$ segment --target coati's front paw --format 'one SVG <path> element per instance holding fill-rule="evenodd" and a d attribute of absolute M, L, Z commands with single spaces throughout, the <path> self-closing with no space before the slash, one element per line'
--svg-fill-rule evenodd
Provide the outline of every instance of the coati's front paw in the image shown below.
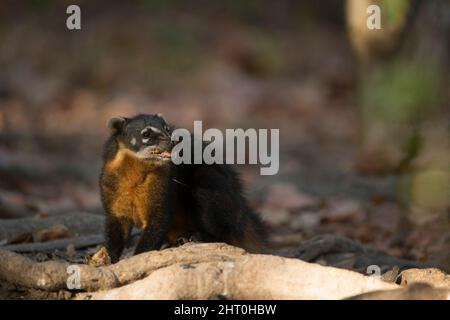
<path fill-rule="evenodd" d="M 196 232 L 194 233 L 186 234 L 181 236 L 176 239 L 176 245 L 179 246 L 183 245 L 187 243 L 192 243 L 203 242 L 203 238 L 201 234 L 202 233 Z"/>

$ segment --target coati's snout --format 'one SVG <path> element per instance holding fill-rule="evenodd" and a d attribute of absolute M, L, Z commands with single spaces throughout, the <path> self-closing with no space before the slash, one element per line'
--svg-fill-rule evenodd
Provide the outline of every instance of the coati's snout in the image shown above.
<path fill-rule="evenodd" d="M 144 160 L 162 161 L 163 162 L 171 160 L 171 150 L 173 145 L 171 139 L 171 129 L 164 119 L 161 115 L 139 115 L 132 118 L 117 117 L 110 119 L 108 125 L 112 135 L 117 141 L 121 147 L 124 147 L 133 153 L 137 157 Z"/>

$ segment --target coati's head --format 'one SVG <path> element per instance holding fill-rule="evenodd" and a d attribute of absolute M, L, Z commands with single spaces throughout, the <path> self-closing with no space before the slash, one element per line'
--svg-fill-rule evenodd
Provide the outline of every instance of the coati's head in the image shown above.
<path fill-rule="evenodd" d="M 157 163 L 164 163 L 170 161 L 171 157 L 171 151 L 172 147 L 171 134 L 172 130 L 161 115 L 146 115 L 142 114 L 132 118 L 116 117 L 109 120 L 108 126 L 112 136 L 117 142 L 120 148 L 124 148 L 138 158 L 144 160 L 148 160 Z"/>

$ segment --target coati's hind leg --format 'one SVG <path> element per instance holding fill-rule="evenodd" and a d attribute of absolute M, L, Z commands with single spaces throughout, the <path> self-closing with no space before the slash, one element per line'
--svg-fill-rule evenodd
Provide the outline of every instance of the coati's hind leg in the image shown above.
<path fill-rule="evenodd" d="M 106 243 L 106 247 L 112 263 L 114 263 L 118 261 L 123 251 L 125 245 L 128 240 L 130 233 L 132 224 L 125 219 L 121 219 L 113 215 L 108 214 L 106 217 L 105 233 Z"/>
<path fill-rule="evenodd" d="M 196 206 L 196 211 L 203 233 L 211 235 L 206 242 L 223 242 L 243 248 L 248 251 L 254 253 L 258 253 L 263 252 L 266 240 L 266 233 L 265 228 L 258 216 L 250 210 L 245 201 L 241 196 L 232 192 L 221 192 L 214 190 L 203 188 L 198 188 L 194 195 Z"/>

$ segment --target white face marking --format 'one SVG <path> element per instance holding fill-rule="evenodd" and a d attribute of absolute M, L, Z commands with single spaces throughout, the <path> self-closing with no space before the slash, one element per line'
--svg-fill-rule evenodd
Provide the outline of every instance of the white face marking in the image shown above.
<path fill-rule="evenodd" d="M 158 133 L 162 133 L 163 132 L 159 129 L 155 127 L 151 126 L 148 126 L 144 128 L 141 132 L 141 134 L 143 134 L 148 131 L 150 130 Z"/>
<path fill-rule="evenodd" d="M 133 137 L 130 141 L 131 145 L 135 146 L 136 144 L 136 139 Z"/>
<path fill-rule="evenodd" d="M 150 140 L 148 139 L 142 139 L 142 143 L 145 144 Z"/>

